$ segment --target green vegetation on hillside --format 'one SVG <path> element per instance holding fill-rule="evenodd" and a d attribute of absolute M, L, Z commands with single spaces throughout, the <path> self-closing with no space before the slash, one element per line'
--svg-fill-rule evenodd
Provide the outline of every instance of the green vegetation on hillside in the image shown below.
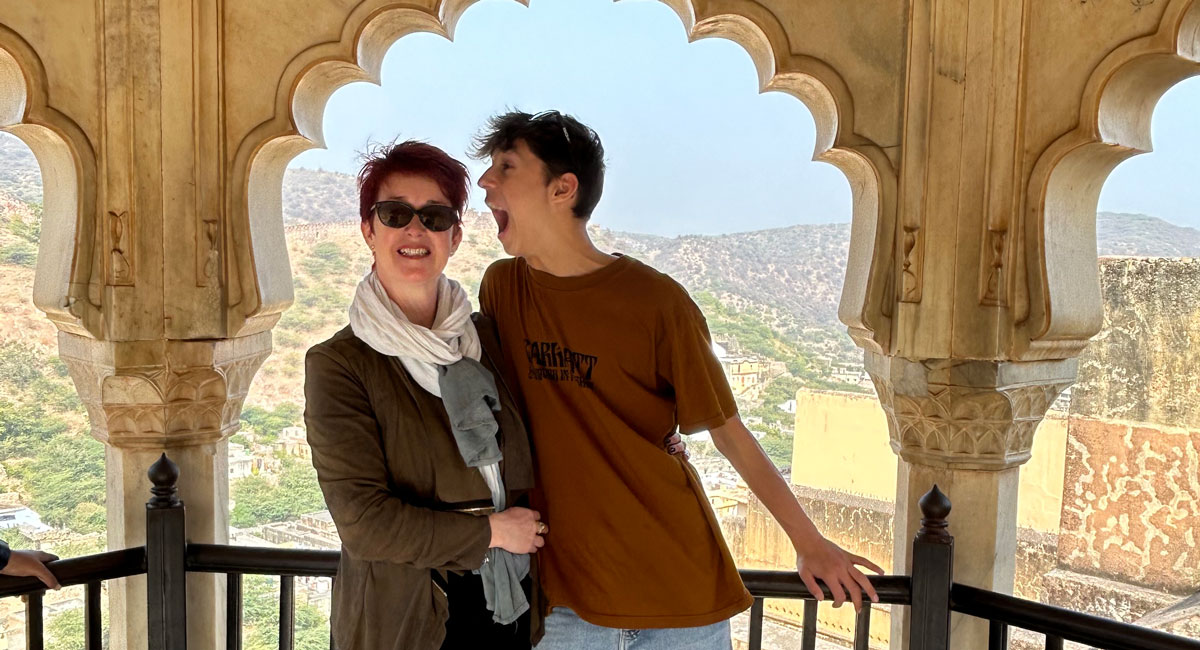
<path fill-rule="evenodd" d="M 37 245 L 40 232 L 42 209 L 40 204 L 28 204 L 28 215 L 6 215 L 1 222 L 10 237 L 2 237 L 0 245 L 0 263 L 32 268 L 36 265 L 38 249 Z"/>
<path fill-rule="evenodd" d="M 45 626 L 45 650 L 85 650 L 86 646 L 85 619 L 85 611 L 83 607 L 77 607 L 58 614 L 49 619 Z M 109 627 L 109 607 L 101 607 L 101 616 L 102 639 L 104 648 L 109 647 L 109 637 L 107 631 Z"/>
<path fill-rule="evenodd" d="M 255 475 L 234 481 L 231 488 L 232 498 L 235 504 L 231 514 L 232 526 L 242 528 L 295 519 L 304 514 L 325 510 L 325 502 L 317 481 L 316 472 L 310 463 L 284 456 L 279 459 L 282 465 L 277 484 L 265 476 Z"/>
<path fill-rule="evenodd" d="M 81 533 L 104 532 L 106 523 L 104 502 L 105 490 L 104 445 L 85 434 L 72 434 L 63 432 L 47 440 L 39 446 L 33 446 L 27 458 L 8 460 L 4 465 L 11 476 L 22 481 L 30 496 L 31 506 L 47 525 L 66 528 Z"/>
<path fill-rule="evenodd" d="M 83 409 L 63 362 L 16 340 L 0 342 L 0 422 L 0 451 L 10 487 L 25 495 L 29 504 L 47 525 L 68 528 L 80 533 L 104 532 L 105 528 L 105 485 L 104 446 L 87 433 Z"/>
<path fill-rule="evenodd" d="M 744 350 L 765 358 L 784 362 L 789 373 L 800 381 L 800 386 L 823 389 L 864 392 L 862 388 L 855 385 L 834 381 L 828 378 L 829 369 L 827 365 L 817 362 L 799 345 L 799 341 L 787 338 L 781 333 L 771 328 L 755 315 L 726 306 L 712 294 L 707 292 L 696 292 L 692 296 L 705 315 L 710 331 L 714 338 L 732 337 Z M 785 401 L 794 397 L 794 389 L 792 395 L 781 401 Z"/>
<path fill-rule="evenodd" d="M 260 442 L 267 443 L 274 443 L 284 428 L 301 425 L 303 413 L 301 407 L 291 402 L 284 402 L 269 410 L 256 405 L 244 406 L 241 416 L 242 432 L 252 431 Z"/>
<path fill-rule="evenodd" d="M 274 650 L 279 647 L 279 578 L 266 576 L 246 575 L 243 584 L 243 618 L 244 630 L 243 649 L 248 650 Z M 299 650 L 326 650 L 329 646 L 329 628 L 326 616 L 314 606 L 297 601 L 294 611 L 295 628 L 294 649 Z"/>

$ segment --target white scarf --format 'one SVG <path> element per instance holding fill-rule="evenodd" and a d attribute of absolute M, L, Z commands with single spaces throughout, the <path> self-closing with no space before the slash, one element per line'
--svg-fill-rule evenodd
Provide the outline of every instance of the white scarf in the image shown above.
<path fill-rule="evenodd" d="M 355 335 L 381 354 L 397 357 L 420 386 L 441 398 L 437 365 L 451 365 L 466 356 L 478 362 L 481 352 L 478 334 L 470 317 L 472 309 L 466 292 L 459 284 L 443 275 L 438 278 L 437 306 L 432 329 L 413 324 L 386 293 L 376 273 L 373 269 L 359 284 L 349 311 L 350 324 Z"/>
<path fill-rule="evenodd" d="M 441 398 L 438 365 L 451 365 L 466 356 L 478 362 L 481 356 L 481 347 L 478 333 L 470 317 L 472 311 L 467 292 L 456 282 L 441 274 L 438 281 L 436 312 L 432 328 L 426 328 L 412 323 L 386 293 L 373 269 L 360 281 L 349 311 L 350 326 L 355 335 L 381 354 L 397 357 L 413 378 L 428 392 Z M 497 513 L 505 508 L 505 493 L 498 463 L 478 467 L 490 491 Z"/>

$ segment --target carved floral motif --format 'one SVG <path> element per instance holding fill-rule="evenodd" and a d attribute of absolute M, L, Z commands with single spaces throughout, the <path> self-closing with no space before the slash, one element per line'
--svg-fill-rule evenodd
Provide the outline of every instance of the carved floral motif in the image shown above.
<path fill-rule="evenodd" d="M 151 341 L 120 343 L 98 341 L 60 332 L 60 354 L 66 363 L 89 414 L 94 436 L 117 447 L 161 447 L 211 443 L 222 439 L 235 432 L 243 402 L 255 373 L 270 353 L 270 334 L 264 333 L 241 339 L 214 341 Z M 122 364 L 114 362 L 115 358 L 144 356 L 165 360 L 160 364 Z M 155 349 L 140 350 L 138 346 Z"/>
<path fill-rule="evenodd" d="M 966 469 L 1004 469 L 1022 464 L 1030 458 L 1034 434 L 1050 405 L 1072 382 L 1061 377 L 1009 385 L 957 385 L 939 382 L 944 369 L 923 368 L 931 378 L 920 391 L 912 390 L 912 380 L 899 391 L 885 371 L 875 368 L 870 373 L 888 419 L 891 442 L 894 451 L 907 460 L 932 465 L 948 465 Z"/>

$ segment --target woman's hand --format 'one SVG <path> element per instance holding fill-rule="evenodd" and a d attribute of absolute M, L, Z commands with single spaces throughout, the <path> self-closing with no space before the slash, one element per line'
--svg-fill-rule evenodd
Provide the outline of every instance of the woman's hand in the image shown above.
<path fill-rule="evenodd" d="M 687 451 L 687 446 L 680 436 L 677 432 L 669 435 L 664 438 L 663 444 L 669 455 L 681 457 L 685 461 L 690 460 L 690 452 Z"/>
<path fill-rule="evenodd" d="M 12 576 L 35 576 L 49 588 L 54 589 L 60 589 L 59 582 L 46 566 L 45 563 L 60 559 L 55 555 L 40 551 L 18 550 L 12 550 L 8 564 L 0 570 L 0 574 Z"/>
<path fill-rule="evenodd" d="M 489 547 L 498 547 L 513 553 L 536 553 L 545 543 L 543 536 L 549 531 L 547 525 L 540 521 L 540 516 L 538 512 L 526 508 L 514 507 L 501 512 L 488 515 L 491 531 L 491 541 Z"/>

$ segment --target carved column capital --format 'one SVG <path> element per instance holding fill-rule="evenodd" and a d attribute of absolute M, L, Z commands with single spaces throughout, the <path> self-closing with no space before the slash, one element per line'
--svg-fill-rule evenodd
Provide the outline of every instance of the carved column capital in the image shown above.
<path fill-rule="evenodd" d="M 1028 362 L 962 360 L 910 360 L 867 352 L 866 365 L 888 420 L 891 446 L 906 461 L 923 465 L 959 469 L 1001 470 L 1018 466 L 1029 460 L 1035 431 L 1049 407 L 1061 392 L 1073 383 L 1078 365 L 1074 359 Z"/>
<path fill-rule="evenodd" d="M 219 442 L 236 432 L 243 402 L 255 373 L 272 350 L 270 331 L 240 338 L 184 341 L 158 340 L 112 342 L 59 332 L 59 349 L 87 409 L 94 437 L 114 447 L 137 449 L 161 449 Z"/>

